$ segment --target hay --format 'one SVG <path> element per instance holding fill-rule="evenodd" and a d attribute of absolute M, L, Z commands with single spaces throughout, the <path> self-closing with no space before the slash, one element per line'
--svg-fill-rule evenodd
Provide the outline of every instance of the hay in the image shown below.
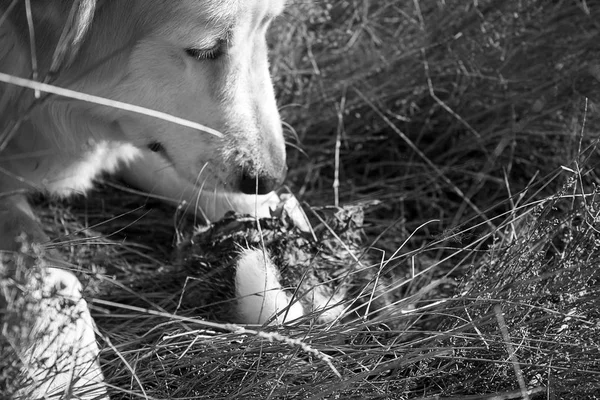
<path fill-rule="evenodd" d="M 378 271 L 362 283 L 368 288 L 373 277 L 382 277 L 388 302 L 375 307 L 384 311 L 368 319 L 320 326 L 307 323 L 283 329 L 264 328 L 262 336 L 228 325 L 209 326 L 200 316 L 219 321 L 219 307 L 178 307 L 184 279 L 195 274 L 191 264 L 173 262 L 174 237 L 190 237 L 192 230 L 175 210 L 114 187 L 101 196 L 97 192 L 70 205 L 58 202 L 39 204 L 44 221 L 62 254 L 81 271 L 99 328 L 103 365 L 115 398 L 361 398 L 433 399 L 598 398 L 600 391 L 598 238 L 597 148 L 600 94 L 600 6 L 590 1 L 382 1 L 350 0 L 346 1 L 293 4 L 272 31 L 273 70 L 283 115 L 295 130 L 304 153 L 290 149 L 290 187 L 306 203 L 319 206 L 376 201 L 366 210 L 363 241 L 353 243 L 355 255 L 365 252 Z M 339 257 L 341 242 L 332 239 L 329 253 Z M 8 376 L 10 357 L 0 358 L 4 378 Z M 243 241 L 252 227 L 243 226 L 237 231 Z M 358 299 L 369 305 L 370 294 L 367 289 Z"/>
<path fill-rule="evenodd" d="M 371 2 L 356 0 L 325 4 L 297 4 L 290 12 L 286 23 L 274 35 L 275 75 L 282 100 L 284 117 L 295 129 L 310 162 L 302 154 L 292 152 L 291 159 L 299 166 L 290 171 L 296 193 L 307 193 L 310 204 L 333 204 L 335 170 L 339 170 L 339 198 L 344 202 L 376 198 L 382 201 L 372 215 L 380 226 L 398 218 L 407 222 L 395 230 L 399 236 L 434 218 L 440 221 L 425 228 L 424 239 L 474 218 L 473 222 L 482 222 L 510 208 L 506 199 L 524 189 L 533 178 L 545 179 L 555 173 L 558 166 L 568 165 L 576 159 L 584 110 L 588 119 L 583 147 L 594 141 L 597 129 L 599 76 L 598 6 L 570 1 L 548 2 L 539 1 Z M 546 196 L 552 194 L 563 184 L 558 181 L 543 191 Z M 338 168 L 335 158 L 337 140 L 340 144 Z M 497 206 L 491 215 L 487 208 Z"/>

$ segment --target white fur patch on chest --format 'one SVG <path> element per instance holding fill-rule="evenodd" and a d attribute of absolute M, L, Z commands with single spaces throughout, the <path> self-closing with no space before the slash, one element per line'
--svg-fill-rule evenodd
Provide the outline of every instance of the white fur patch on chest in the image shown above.
<path fill-rule="evenodd" d="M 97 141 L 99 142 L 92 142 L 82 153 L 80 157 L 70 161 L 62 160 L 57 163 L 61 167 L 51 175 L 52 179 L 43 179 L 42 183 L 51 194 L 64 197 L 77 193 L 84 193 L 92 188 L 94 179 L 103 172 L 114 173 L 124 163 L 128 163 L 141 155 L 141 150 L 130 144 L 121 142 Z"/>

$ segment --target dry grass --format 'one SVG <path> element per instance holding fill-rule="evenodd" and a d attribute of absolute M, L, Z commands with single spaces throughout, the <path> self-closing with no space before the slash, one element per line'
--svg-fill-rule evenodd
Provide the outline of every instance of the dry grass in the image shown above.
<path fill-rule="evenodd" d="M 600 398 L 600 272 L 600 237 L 597 162 L 597 144 L 600 109 L 600 5 L 590 1 L 456 1 L 416 0 L 412 2 L 351 0 L 336 3 L 294 3 L 272 32 L 273 68 L 284 119 L 294 128 L 303 152 L 290 149 L 290 188 L 311 206 L 378 200 L 367 209 L 364 247 L 378 276 L 387 283 L 394 302 L 375 318 L 322 326 L 308 324 L 280 329 L 275 337 L 229 326 L 208 327 L 198 317 L 218 318 L 208 309 L 175 309 L 182 281 L 165 279 L 175 272 L 186 275 L 171 262 L 176 230 L 191 232 L 174 209 L 109 186 L 71 204 L 39 201 L 39 211 L 58 248 L 85 276 L 99 331 L 105 372 L 117 398 L 272 398 L 563 399 Z"/>

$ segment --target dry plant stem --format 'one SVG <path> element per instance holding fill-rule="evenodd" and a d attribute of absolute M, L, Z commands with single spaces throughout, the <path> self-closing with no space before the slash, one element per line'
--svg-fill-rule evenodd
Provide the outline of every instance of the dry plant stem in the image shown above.
<path fill-rule="evenodd" d="M 333 185 L 334 193 L 334 206 L 339 208 L 339 188 L 340 184 L 339 180 L 340 160 L 341 139 L 342 139 L 344 123 L 344 119 L 343 117 L 345 109 L 346 97 L 344 93 L 338 106 L 336 106 L 337 110 L 338 124 L 335 145 L 335 154 L 334 177 Z"/>
<path fill-rule="evenodd" d="M 78 27 L 74 29 L 74 22 L 77 14 L 85 14 L 86 17 L 92 18 L 95 7 L 95 0 L 78 0 L 73 2 L 67 21 L 64 27 L 53 55 L 50 69 L 43 83 L 50 84 L 60 71 L 64 65 L 66 56 L 69 50 L 73 51 L 73 47 L 78 46 L 83 32 Z M 19 118 L 12 122 L 12 127 L 10 123 L 0 139 L 0 152 L 2 152 L 17 132 L 23 121 L 27 119 L 31 111 L 43 100 L 39 89 L 35 89 L 35 99 L 24 113 L 21 114 Z M 30 34 L 31 57 L 32 61 L 33 81 L 38 81 L 38 75 L 37 58 L 35 48 L 35 42 L 34 25 L 31 10 L 30 0 L 26 0 L 26 5 L 27 21 Z M 0 20 L 0 25 L 4 22 L 4 18 L 7 18 L 12 9 L 16 4 L 18 0 L 14 0 L 9 6 Z M 84 7 L 81 3 L 85 3 Z"/>
<path fill-rule="evenodd" d="M 247 328 L 243 326 L 229 323 L 225 324 L 191 318 L 134 306 L 127 305 L 100 299 L 89 299 L 89 303 L 118 308 L 161 317 L 182 322 L 199 325 L 215 329 L 228 331 L 237 334 L 247 334 L 259 337 L 271 341 L 277 341 L 300 348 L 305 352 L 311 354 L 326 363 L 333 373 L 341 379 L 342 376 L 332 363 L 331 357 L 313 348 L 300 340 L 287 337 L 276 332 L 268 332 Z"/>
<path fill-rule="evenodd" d="M 464 193 L 461 189 L 454 184 L 424 153 L 419 149 L 407 135 L 403 132 L 377 107 L 368 99 L 367 99 L 363 93 L 355 89 L 355 92 L 362 98 L 364 102 L 370 106 L 373 111 L 411 148 L 428 166 L 434 170 L 437 175 L 453 189 L 455 193 L 477 213 L 490 227 L 492 231 L 496 229 L 492 222 L 486 217 L 484 212 L 479 209 Z"/>
<path fill-rule="evenodd" d="M 138 386 L 142 393 L 143 399 L 149 399 L 149 398 L 144 388 L 143 384 L 136 373 L 134 368 L 130 364 L 120 351 L 114 346 L 111 340 L 107 336 L 103 335 L 99 335 L 102 339 L 113 351 L 119 358 L 127 368 L 138 385 Z"/>
<path fill-rule="evenodd" d="M 32 77 L 33 81 L 38 81 L 38 68 L 36 48 L 35 32 L 33 18 L 31 8 L 31 0 L 25 0 L 26 13 L 28 28 L 29 36 L 30 50 L 32 73 Z M 35 89 L 35 98 L 38 99 L 40 98 L 40 91 L 37 89 Z"/>
<path fill-rule="evenodd" d="M 211 134 L 217 137 L 223 137 L 223 134 L 216 130 L 201 124 L 171 115 L 170 114 L 131 104 L 113 100 L 68 89 L 57 86 L 17 77 L 9 74 L 0 73 L 0 82 L 11 84 L 18 86 L 73 99 L 123 110 L 152 117 L 163 120 Z"/>
<path fill-rule="evenodd" d="M 264 237 L 261 225 L 257 216 L 255 222 L 260 237 L 261 243 L 261 251 L 263 258 L 263 264 L 262 266 L 266 271 L 267 267 L 267 261 L 269 258 L 264 241 Z M 263 300 L 261 303 L 261 307 L 258 315 L 263 315 L 265 303 L 265 299 L 263 296 Z M 254 205 L 255 215 L 258 215 L 258 199 L 256 196 Z M 268 284 L 267 280 L 268 280 L 266 273 L 265 275 L 263 284 L 266 288 Z M 258 177 L 256 178 L 255 187 L 256 193 L 258 193 Z M 272 320 L 276 319 L 279 315 L 273 315 Z M 285 312 L 285 317 L 287 317 L 288 308 Z"/>
<path fill-rule="evenodd" d="M 0 200 L 14 196 L 21 195 L 26 195 L 30 194 L 30 191 L 26 189 L 19 189 L 11 191 L 8 192 L 4 192 L 0 193 Z"/>
<path fill-rule="evenodd" d="M 523 399 L 523 392 L 520 390 L 516 390 L 514 391 L 504 392 L 487 395 L 472 395 L 456 396 L 444 397 L 440 396 L 428 397 L 422 397 L 414 400 L 502 400 Z M 535 387 L 537 388 L 527 389 L 526 392 L 528 396 L 541 394 L 547 392 L 547 388 L 543 387 Z"/>
<path fill-rule="evenodd" d="M 14 7 L 15 7 L 19 0 L 13 0 L 10 4 L 5 10 L 4 12 L 0 17 L 0 26 L 5 22 Z"/>
<path fill-rule="evenodd" d="M 91 244 L 93 240 L 100 239 L 107 239 L 112 236 L 116 235 L 125 230 L 130 226 L 132 226 L 137 222 L 143 219 L 150 211 L 147 211 L 131 223 L 109 234 L 104 235 L 90 236 L 80 239 L 71 239 L 63 241 L 58 241 L 63 238 L 57 238 L 50 241 L 44 244 L 46 249 L 60 248 L 64 246 L 79 243 Z M 131 212 L 135 212 L 137 210 L 132 210 L 132 211 L 124 213 L 111 219 L 115 220 L 120 218 L 124 215 Z M 86 231 L 89 229 L 93 229 L 94 227 L 85 228 L 80 231 Z M 74 232 L 71 234 L 76 234 L 80 232 Z M 108 223 L 111 221 L 107 221 L 104 223 Z M 138 207 L 139 209 L 143 207 Z"/>
<path fill-rule="evenodd" d="M 51 66 L 49 72 L 44 81 L 44 83 L 50 83 L 59 72 L 65 61 L 66 55 L 71 46 L 70 33 L 73 28 L 73 25 L 75 20 L 75 16 L 81 0 L 75 0 L 72 5 L 66 22 L 53 54 Z"/>
<path fill-rule="evenodd" d="M 0 173 L 1 173 L 14 179 L 31 187 L 36 191 L 39 192 L 43 191 L 42 187 L 31 182 L 19 175 L 17 175 L 10 171 L 2 167 L 0 167 Z M 31 190 L 27 190 L 27 192 L 31 192 Z"/>
<path fill-rule="evenodd" d="M 511 342 L 507 327 L 506 322 L 503 315 L 502 309 L 500 305 L 495 305 L 494 310 L 502 335 L 504 339 L 504 343 L 507 349 L 508 354 L 513 366 L 518 383 L 520 388 L 521 394 L 524 400 L 529 400 L 529 396 L 521 368 L 520 367 L 519 362 L 516 356 L 516 352 Z"/>
<path fill-rule="evenodd" d="M 26 117 L 22 116 L 15 121 L 11 121 L 8 125 L 7 129 L 0 133 L 0 152 L 2 152 L 8 145 L 12 139 L 16 134 L 25 118 Z"/>

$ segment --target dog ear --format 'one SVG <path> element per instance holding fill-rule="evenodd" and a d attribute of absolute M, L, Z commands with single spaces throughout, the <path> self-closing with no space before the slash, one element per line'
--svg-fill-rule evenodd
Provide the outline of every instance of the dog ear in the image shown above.
<path fill-rule="evenodd" d="M 60 33 L 52 58 L 49 71 L 50 79 L 60 70 L 72 63 L 79 51 L 88 31 L 92 24 L 96 10 L 103 0 L 72 0 L 68 1 L 48 0 L 31 0 L 31 6 L 34 20 L 36 24 L 41 22 L 56 28 L 56 34 Z M 12 21 L 23 40 L 29 36 L 28 29 L 29 21 L 25 18 L 26 10 L 25 2 L 21 0 L 0 0 L 0 23 L 6 20 Z M 6 42 L 2 36 L 0 36 L 0 43 Z M 52 39 L 47 43 L 54 46 Z M 6 43 L 13 46 L 17 44 L 14 43 Z M 51 37 L 55 32 L 50 32 Z"/>
<path fill-rule="evenodd" d="M 73 4 L 54 53 L 50 70 L 51 75 L 57 74 L 59 70 L 69 65 L 74 60 L 89 29 L 92 23 L 96 9 L 98 4 L 98 0 L 73 0 Z"/>

